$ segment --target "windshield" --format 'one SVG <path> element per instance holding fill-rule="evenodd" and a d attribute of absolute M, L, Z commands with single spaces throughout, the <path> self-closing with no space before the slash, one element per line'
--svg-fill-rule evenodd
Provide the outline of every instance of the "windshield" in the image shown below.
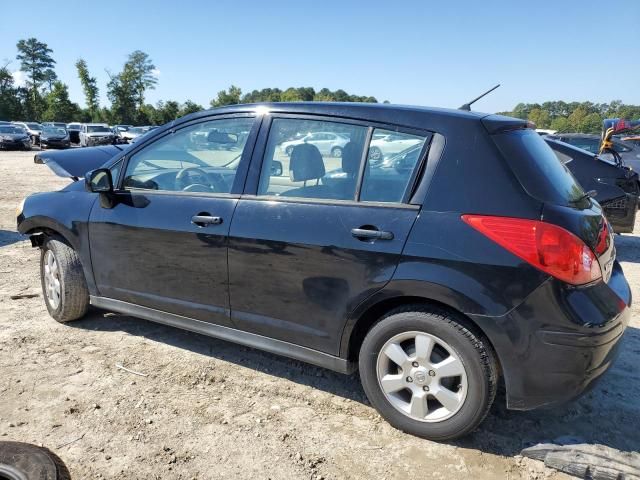
<path fill-rule="evenodd" d="M 25 133 L 24 129 L 20 128 L 21 127 L 10 126 L 0 125 L 0 134 L 18 134 Z"/>
<path fill-rule="evenodd" d="M 94 125 L 88 125 L 86 130 L 90 133 L 110 133 L 111 131 L 108 127 L 104 126 Z"/>
<path fill-rule="evenodd" d="M 43 132 L 44 133 L 50 135 L 61 135 L 63 136 L 67 134 L 66 129 L 58 127 L 44 127 Z"/>
<path fill-rule="evenodd" d="M 128 130 L 129 133 L 138 134 L 140 134 L 144 133 L 143 128 L 141 127 L 133 127 Z"/>
<path fill-rule="evenodd" d="M 494 136 L 496 144 L 526 191 L 535 198 L 543 202 L 575 207 L 585 199 L 585 192 L 565 165 L 560 161 L 549 146 L 534 130 L 525 129 L 502 133 Z"/>
<path fill-rule="evenodd" d="M 26 123 L 25 125 L 29 128 L 33 130 L 41 130 L 42 128 L 42 126 L 40 124 L 31 122 L 32 123 Z"/>
<path fill-rule="evenodd" d="M 67 126 L 68 128 L 69 129 L 80 130 L 81 126 L 81 125 L 76 123 L 72 123 Z"/>

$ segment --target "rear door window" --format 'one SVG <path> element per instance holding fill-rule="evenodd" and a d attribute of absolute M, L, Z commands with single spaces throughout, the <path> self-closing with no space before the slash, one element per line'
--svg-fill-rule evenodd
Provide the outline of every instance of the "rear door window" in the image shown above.
<path fill-rule="evenodd" d="M 493 136 L 496 144 L 521 184 L 530 195 L 543 202 L 575 207 L 585 199 L 585 192 L 566 166 L 558 158 L 542 138 L 533 130 L 526 129 L 506 132 Z"/>
<path fill-rule="evenodd" d="M 360 196 L 360 201 L 391 202 L 403 202 L 420 160 L 427 137 L 419 135 L 397 132 L 376 128 L 373 133 L 369 148 L 367 161 Z"/>

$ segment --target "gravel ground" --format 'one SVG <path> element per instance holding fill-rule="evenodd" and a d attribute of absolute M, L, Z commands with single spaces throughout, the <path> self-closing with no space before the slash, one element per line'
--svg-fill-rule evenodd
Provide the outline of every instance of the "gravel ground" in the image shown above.
<path fill-rule="evenodd" d="M 0 439 L 42 444 L 58 454 L 69 468 L 73 478 L 164 479 L 261 479 L 426 478 L 567 478 L 537 462 L 518 456 L 522 447 L 568 435 L 626 451 L 639 451 L 640 385 L 640 318 L 637 305 L 617 363 L 592 392 L 568 406 L 548 411 L 510 412 L 504 408 L 504 395 L 499 395 L 489 418 L 474 434 L 457 443 L 439 444 L 419 439 L 394 430 L 368 405 L 356 375 L 346 376 L 222 341 L 136 319 L 94 310 L 83 320 L 63 326 L 48 317 L 39 288 L 38 252 L 15 231 L 15 204 L 28 193 L 61 188 L 67 181 L 54 176 L 46 166 L 33 164 L 31 153 L 0 153 Z M 640 286 L 640 237 L 625 235 L 616 239 L 619 256 L 637 299 Z M 144 378 L 116 368 L 116 363 L 148 375 Z M 17 294 L 34 294 L 33 298 L 10 299 Z"/>

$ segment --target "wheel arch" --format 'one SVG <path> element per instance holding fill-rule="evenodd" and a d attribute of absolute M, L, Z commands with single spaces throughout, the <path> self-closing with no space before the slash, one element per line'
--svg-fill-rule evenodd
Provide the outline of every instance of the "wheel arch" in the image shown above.
<path fill-rule="evenodd" d="M 495 355 L 499 372 L 502 371 L 500 355 L 490 337 L 482 326 L 472 318 L 464 313 L 460 306 L 460 302 L 449 302 L 427 296 L 413 293 L 414 294 L 402 294 L 390 296 L 384 296 L 360 306 L 355 315 L 350 318 L 343 333 L 340 349 L 340 356 L 351 361 L 357 361 L 360 348 L 365 337 L 372 327 L 376 324 L 389 312 L 399 307 L 410 305 L 430 306 L 445 310 L 459 317 L 486 340 Z"/>

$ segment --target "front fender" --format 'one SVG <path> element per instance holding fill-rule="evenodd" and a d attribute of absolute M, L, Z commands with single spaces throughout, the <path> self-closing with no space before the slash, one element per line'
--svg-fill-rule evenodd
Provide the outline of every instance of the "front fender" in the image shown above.
<path fill-rule="evenodd" d="M 78 254 L 82 263 L 88 288 L 91 294 L 97 293 L 93 276 L 88 237 L 88 220 L 91 210 L 98 196 L 95 194 L 76 189 L 71 189 L 54 192 L 38 193 L 26 198 L 24 204 L 22 212 L 17 219 L 17 229 L 21 234 L 56 233 L 63 237 Z"/>

